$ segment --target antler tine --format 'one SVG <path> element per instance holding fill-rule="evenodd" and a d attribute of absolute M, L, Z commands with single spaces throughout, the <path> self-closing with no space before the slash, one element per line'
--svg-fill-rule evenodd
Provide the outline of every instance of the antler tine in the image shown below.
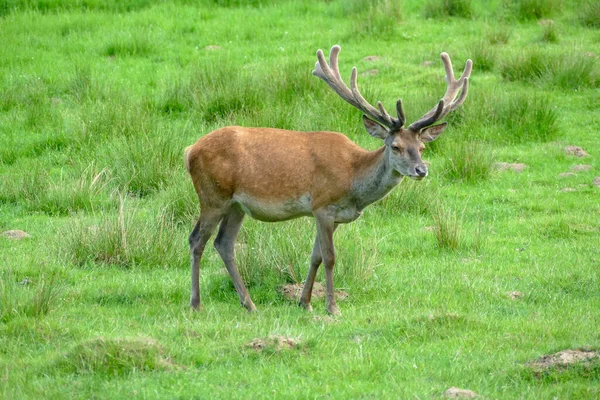
<path fill-rule="evenodd" d="M 401 127 L 404 122 L 404 118 L 397 119 L 391 117 L 380 102 L 378 102 L 378 108 L 374 107 L 364 99 L 357 87 L 357 70 L 355 66 L 352 70 L 350 88 L 345 84 L 340 74 L 338 64 L 338 55 L 341 49 L 339 45 L 335 45 L 331 48 L 330 55 L 329 66 L 321 49 L 317 51 L 317 61 L 313 74 L 326 82 L 342 99 L 363 112 L 370 118 L 384 126 L 391 128 Z M 399 126 L 400 119 L 403 121 Z"/>
<path fill-rule="evenodd" d="M 409 126 L 409 129 L 418 132 L 425 127 L 430 126 L 450 112 L 458 108 L 465 101 L 468 90 L 468 82 L 472 69 L 472 61 L 469 59 L 461 76 L 457 81 L 455 78 L 453 68 L 450 58 L 447 53 L 443 52 L 441 56 L 446 73 L 447 90 L 445 94 L 436 107 L 435 107 Z M 461 92 L 459 97 L 457 98 L 459 91 Z"/>
<path fill-rule="evenodd" d="M 357 71 L 356 67 L 353 67 L 351 75 L 351 90 L 354 98 L 358 104 L 357 107 L 367 114 L 371 118 L 389 128 L 391 128 L 393 124 L 391 116 L 386 112 L 382 105 L 379 108 L 379 110 L 376 109 L 370 104 L 366 101 L 359 91 L 357 85 Z M 378 107 L 380 103 L 382 102 L 378 102 Z"/>

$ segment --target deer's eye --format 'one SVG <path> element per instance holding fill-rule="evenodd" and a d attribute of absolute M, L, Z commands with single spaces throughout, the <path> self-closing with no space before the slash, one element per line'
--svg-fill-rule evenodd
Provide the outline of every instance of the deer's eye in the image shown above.
<path fill-rule="evenodd" d="M 401 150 L 401 148 L 395 145 L 392 145 L 391 147 L 394 152 L 400 152 Z"/>

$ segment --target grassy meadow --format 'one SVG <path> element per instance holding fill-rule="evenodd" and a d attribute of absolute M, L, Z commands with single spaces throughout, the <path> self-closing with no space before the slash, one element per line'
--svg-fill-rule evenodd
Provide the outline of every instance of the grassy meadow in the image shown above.
<path fill-rule="evenodd" d="M 20 240 L 0 236 L 0 399 L 139 398 L 439 398 L 450 386 L 469 389 L 488 399 L 600 398 L 600 359 L 535 371 L 530 362 L 566 349 L 600 350 L 600 5 L 592 0 L 427 0 L 333 0 L 329 1 L 211 0 L 197 1 L 3 0 L 0 11 L 0 231 L 23 230 L 31 236 Z M 309 217 L 272 225 L 246 219 L 236 248 L 239 267 L 259 312 L 250 314 L 240 307 L 233 285 L 216 251 L 208 245 L 201 266 L 202 313 L 189 310 L 190 271 L 187 238 L 200 212 L 192 183 L 183 166 L 183 149 L 214 129 L 228 125 L 265 126 L 307 131 L 329 130 L 342 132 L 364 148 L 375 149 L 382 143 L 365 133 L 360 113 L 334 95 L 324 82 L 311 75 L 319 47 L 328 55 L 333 44 L 341 44 L 340 71 L 348 83 L 352 66 L 358 66 L 360 88 L 370 102 L 381 100 L 388 109 L 401 97 L 409 124 L 435 105 L 446 89 L 440 52 L 449 52 L 458 75 L 470 57 L 474 64 L 467 101 L 447 119 L 450 128 L 424 152 L 431 174 L 424 182 L 404 181 L 387 198 L 367 208 L 360 219 L 336 231 L 336 288 L 349 294 L 339 305 L 342 317 L 326 316 L 324 299 L 314 299 L 312 315 L 281 296 L 281 286 L 304 281 L 316 229 Z M 566 146 L 580 146 L 587 156 L 568 154 Z M 247 345 L 255 339 L 267 340 L 263 350 Z M 283 337 L 293 340 L 291 348 L 276 341 Z M 322 267 L 316 280 L 324 281 Z"/>

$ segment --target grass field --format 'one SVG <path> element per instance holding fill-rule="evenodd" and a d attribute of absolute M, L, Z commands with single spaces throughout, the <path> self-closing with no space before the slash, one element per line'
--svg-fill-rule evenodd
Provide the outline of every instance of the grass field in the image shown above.
<path fill-rule="evenodd" d="M 528 363 L 566 349 L 600 350 L 600 8 L 596 1 L 526 0 L 485 1 L 453 0 L 247 1 L 239 0 L 187 1 L 5 0 L 0 9 L 0 231 L 23 230 L 31 236 L 20 240 L 0 236 L 0 399 L 57 398 L 436 398 L 453 385 L 491 399 L 600 398 L 600 359 L 536 370 Z M 360 219 L 336 231 L 336 288 L 349 293 L 340 303 L 342 317 L 327 317 L 323 299 L 313 301 L 314 313 L 308 313 L 280 295 L 282 285 L 301 282 L 307 273 L 315 228 L 312 218 L 269 225 L 247 219 L 239 238 L 238 264 L 259 312 L 250 314 L 241 308 L 229 276 L 211 245 L 204 254 L 201 277 L 204 311 L 189 310 L 189 257 L 187 238 L 198 216 L 197 198 L 183 165 L 183 149 L 216 128 L 232 124 L 343 132 L 364 148 L 375 149 L 381 143 L 364 132 L 359 112 L 342 101 L 311 73 L 319 47 L 327 52 L 333 44 L 341 44 L 340 69 L 347 80 L 353 65 L 358 67 L 360 88 L 369 100 L 382 100 L 389 109 L 400 96 L 410 122 L 435 105 L 446 89 L 439 54 L 448 51 L 458 72 L 469 57 L 475 64 L 465 105 L 447 119 L 451 127 L 424 152 L 430 163 L 430 177 L 423 182 L 404 181 L 390 196 L 368 208 Z M 566 146 L 579 146 L 589 154 L 583 157 L 566 153 Z M 247 345 L 255 339 L 267 340 L 263 350 Z M 518 163 L 525 164 L 522 172 L 500 168 Z"/>

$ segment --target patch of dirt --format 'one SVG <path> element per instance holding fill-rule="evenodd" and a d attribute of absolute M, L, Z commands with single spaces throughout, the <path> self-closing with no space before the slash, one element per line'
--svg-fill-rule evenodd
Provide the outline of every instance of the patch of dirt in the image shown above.
<path fill-rule="evenodd" d="M 502 162 L 498 162 L 494 164 L 496 168 L 501 171 L 511 170 L 516 172 L 519 173 L 523 171 L 523 170 L 527 168 L 527 165 L 523 163 L 512 163 Z"/>
<path fill-rule="evenodd" d="M 423 61 L 421 65 L 424 67 L 430 67 L 434 65 L 434 62 L 432 61 Z"/>
<path fill-rule="evenodd" d="M 256 338 L 246 344 L 246 346 L 256 351 L 260 352 L 266 349 L 278 352 L 283 350 L 287 350 L 295 348 L 300 344 L 300 340 L 278 335 L 272 335 L 267 338 Z"/>
<path fill-rule="evenodd" d="M 576 176 L 576 174 L 572 172 L 564 172 L 566 173 L 561 173 L 557 176 L 562 177 L 571 177 Z"/>
<path fill-rule="evenodd" d="M 281 294 L 288 300 L 293 301 L 299 301 L 303 288 L 303 283 L 298 283 L 296 284 L 288 284 L 281 287 L 280 290 Z M 313 286 L 312 299 L 321 299 L 326 297 L 326 288 L 323 284 L 319 282 L 315 282 Z M 335 290 L 335 296 L 337 301 L 342 301 L 350 295 L 346 292 L 341 290 Z"/>
<path fill-rule="evenodd" d="M 216 50 L 220 50 L 222 47 L 218 45 L 209 45 L 204 47 L 204 50 L 212 51 Z"/>
<path fill-rule="evenodd" d="M 378 75 L 379 71 L 376 69 L 369 69 L 371 70 L 367 70 L 361 73 L 360 72 L 360 76 L 374 76 Z"/>
<path fill-rule="evenodd" d="M 567 349 L 554 354 L 545 355 L 534 361 L 527 364 L 527 365 L 535 370 L 540 371 L 547 370 L 553 368 L 562 368 L 581 363 L 585 363 L 591 361 L 592 359 L 600 357 L 600 353 L 596 351 L 581 349 L 575 350 Z"/>
<path fill-rule="evenodd" d="M 1 235 L 9 239 L 19 240 L 24 238 L 28 238 L 32 236 L 21 230 L 10 230 L 3 232 Z"/>
<path fill-rule="evenodd" d="M 576 190 L 575 188 L 567 187 L 560 189 L 561 192 L 575 192 Z"/>
<path fill-rule="evenodd" d="M 593 168 L 592 167 L 591 165 L 583 164 L 577 164 L 579 165 L 575 165 L 569 170 L 572 172 L 576 172 L 589 171 Z"/>
<path fill-rule="evenodd" d="M 567 155 L 572 155 L 578 157 L 586 157 L 590 155 L 585 151 L 585 150 L 578 146 L 566 146 L 564 150 Z"/>
<path fill-rule="evenodd" d="M 523 297 L 523 293 L 518 291 L 513 291 L 511 292 L 507 292 L 507 296 L 511 298 L 513 300 L 517 300 Z"/>
<path fill-rule="evenodd" d="M 449 398 L 475 398 L 479 397 L 479 395 L 471 390 L 463 389 L 455 387 L 450 387 L 452 388 L 447 389 L 443 394 L 444 397 Z"/>
<path fill-rule="evenodd" d="M 539 25 L 544 26 L 549 26 L 554 25 L 554 21 L 550 19 L 540 19 L 538 22 Z"/>
<path fill-rule="evenodd" d="M 362 59 L 365 61 L 370 62 L 375 62 L 381 60 L 381 57 L 376 55 L 371 55 L 373 56 L 368 56 Z"/>
<path fill-rule="evenodd" d="M 599 187 L 600 187 L 600 177 L 595 177 L 593 181 L 593 185 Z"/>

